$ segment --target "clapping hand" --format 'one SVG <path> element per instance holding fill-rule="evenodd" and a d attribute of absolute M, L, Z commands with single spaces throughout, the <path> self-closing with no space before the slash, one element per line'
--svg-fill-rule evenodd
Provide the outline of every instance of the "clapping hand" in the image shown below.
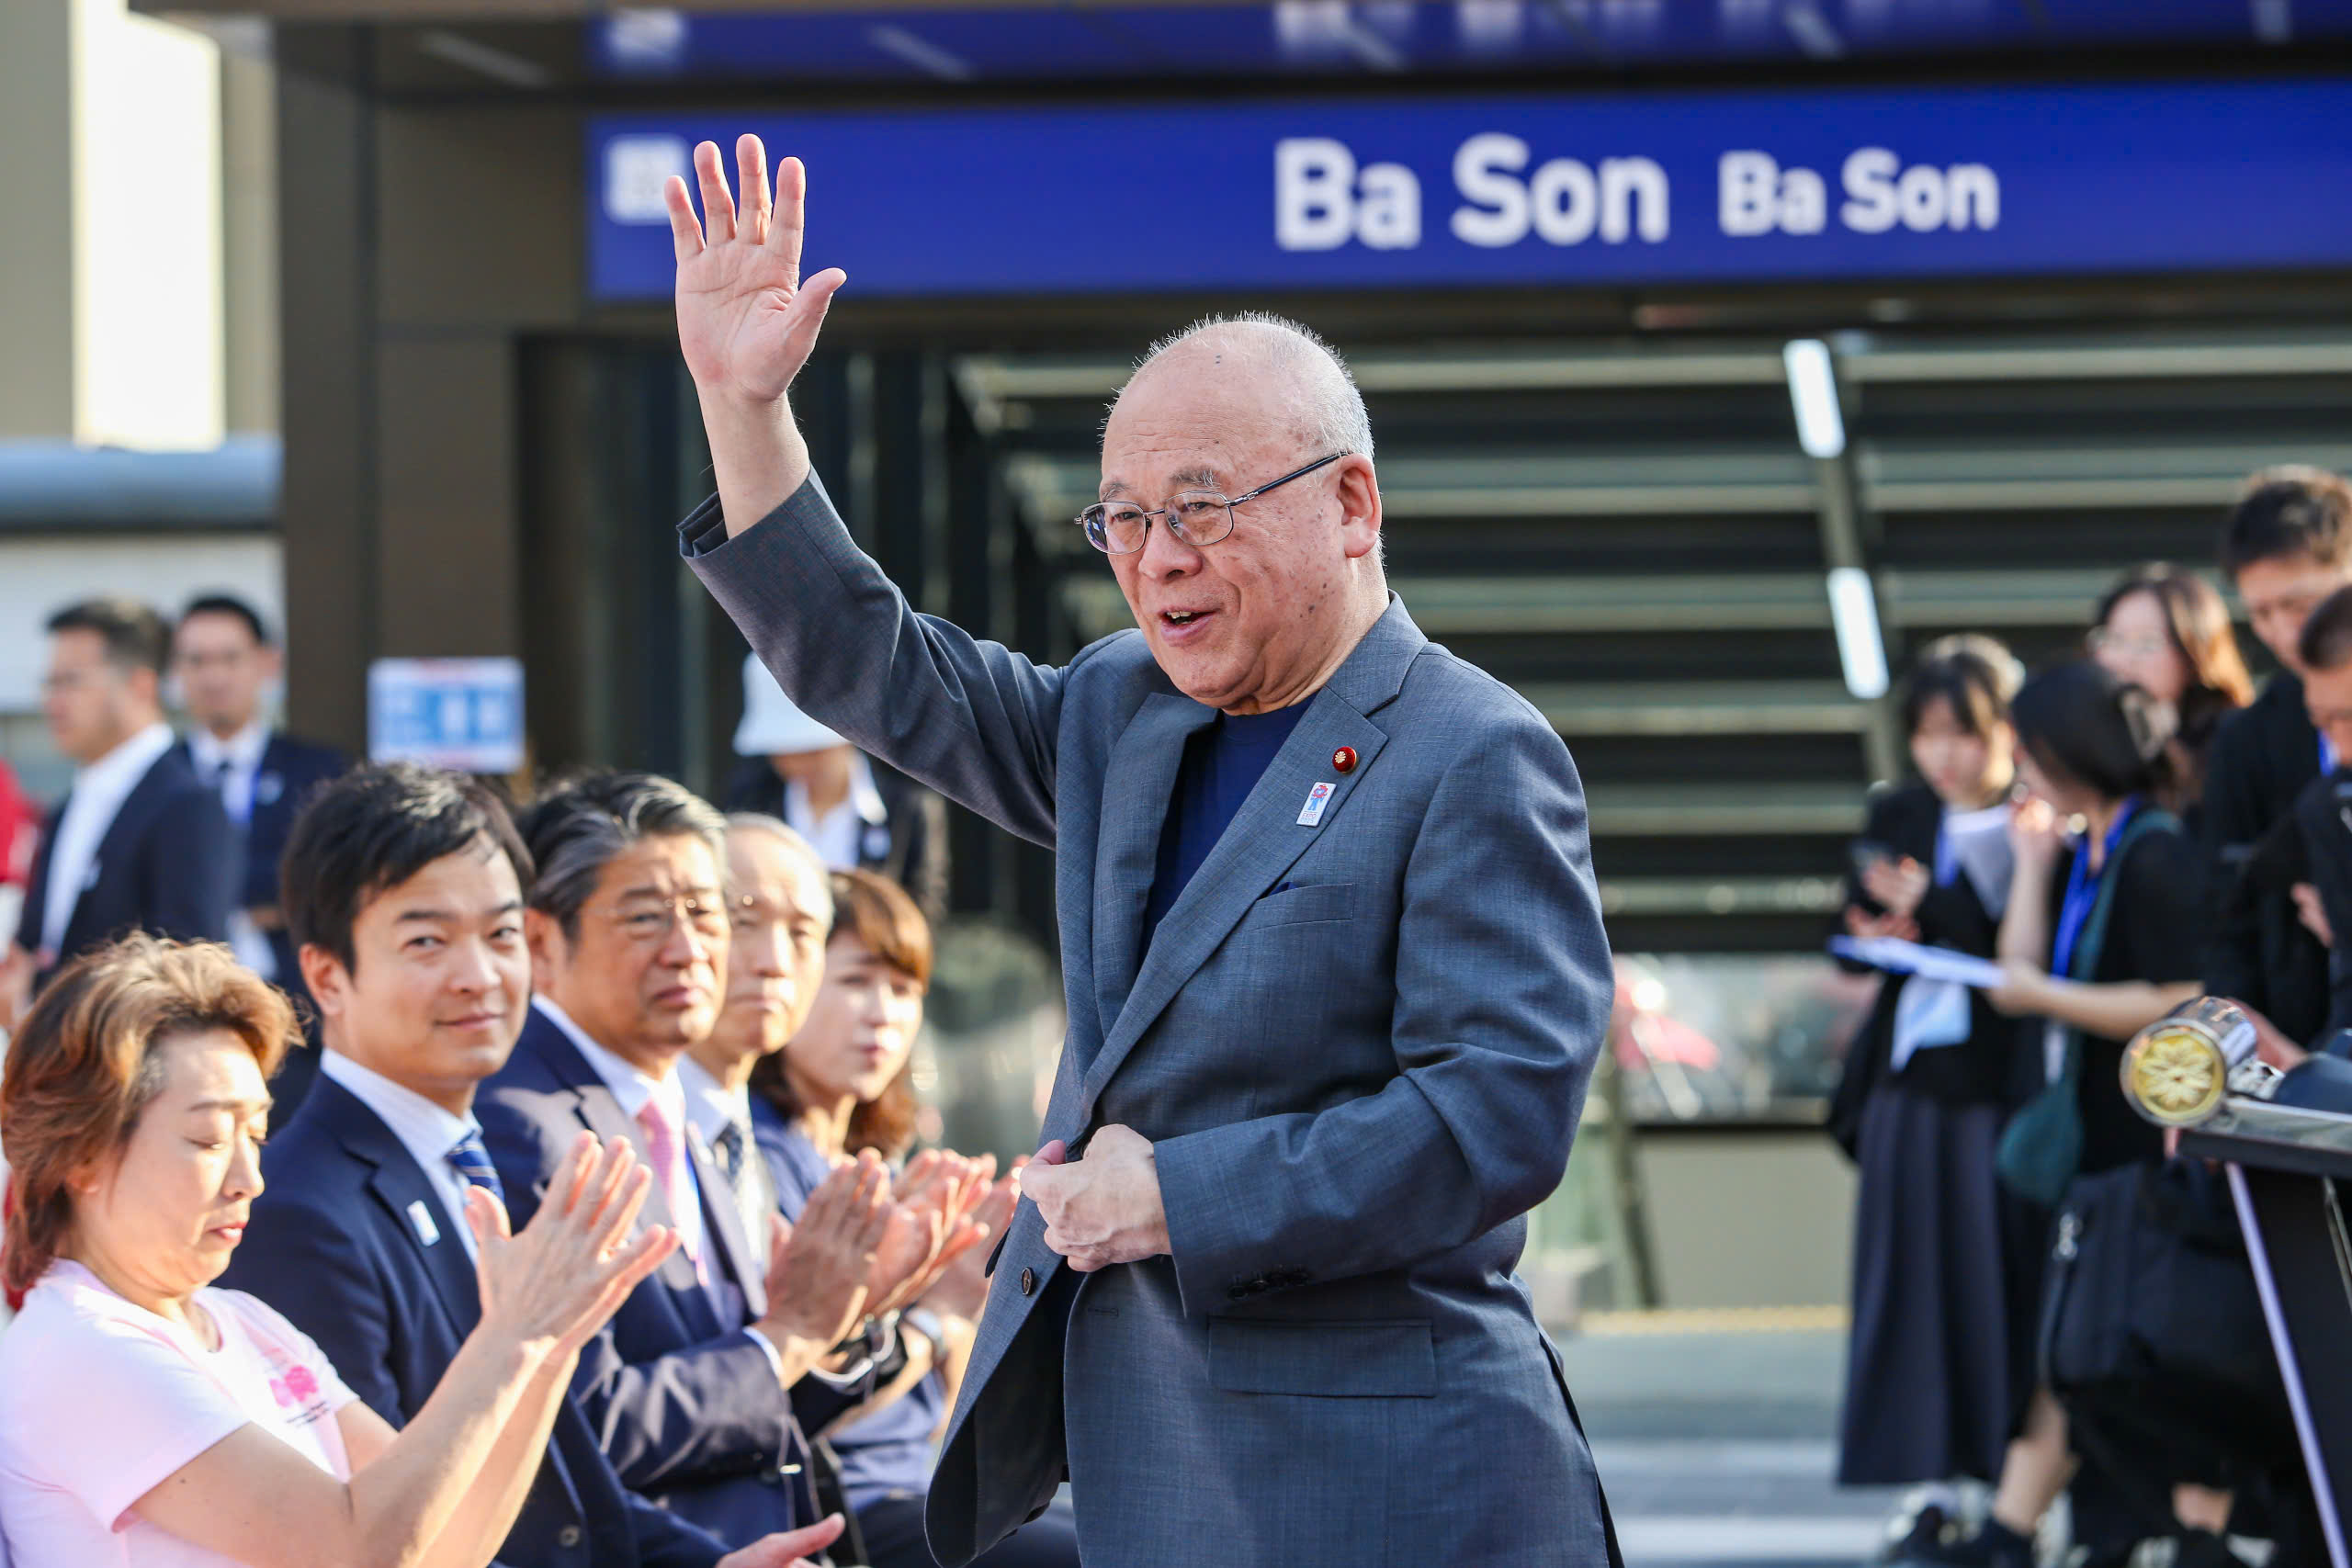
<path fill-rule="evenodd" d="M 922 1300 L 940 1312 L 967 1320 L 978 1318 L 988 1295 L 985 1249 L 976 1245 L 951 1260 Z M 1020 1177 L 1018 1171 L 989 1184 L 971 1217 L 981 1239 L 1003 1235 L 1020 1199 Z"/>
<path fill-rule="evenodd" d="M 574 1355 L 620 1305 L 633 1288 L 661 1264 L 677 1242 L 674 1231 L 650 1226 L 632 1242 L 628 1237 L 650 1186 L 650 1174 L 622 1138 L 605 1145 L 583 1132 L 533 1220 L 519 1235 L 512 1234 L 504 1206 L 483 1187 L 471 1187 L 467 1193 L 466 1218 L 476 1236 L 482 1326 L 509 1332 L 519 1342 L 558 1358 Z"/>
<path fill-rule="evenodd" d="M 910 1163 L 901 1178 L 896 1214 L 877 1258 L 870 1299 L 876 1315 L 897 1310 L 924 1296 L 956 1260 L 972 1252 L 990 1233 L 973 1215 L 989 1193 L 995 1167 L 993 1156 L 975 1160 L 946 1151 L 927 1151 Z"/>
<path fill-rule="evenodd" d="M 776 1218 L 767 1282 L 769 1309 L 758 1326 L 773 1344 L 794 1338 L 827 1350 L 846 1337 L 867 1312 L 871 1275 L 891 1216 L 888 1172 L 870 1153 L 837 1168 L 813 1193 L 796 1224 Z"/>

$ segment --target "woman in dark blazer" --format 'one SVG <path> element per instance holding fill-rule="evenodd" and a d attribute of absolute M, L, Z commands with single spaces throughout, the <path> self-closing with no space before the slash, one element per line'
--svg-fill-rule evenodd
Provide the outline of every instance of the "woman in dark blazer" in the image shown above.
<path fill-rule="evenodd" d="M 1931 1483 L 1996 1475 L 2027 1374 L 2029 1295 L 2012 1290 L 2010 1259 L 2040 1241 L 2030 1217 L 1998 1190 L 1993 1154 L 2014 1098 L 2016 1028 L 1964 987 L 1891 974 L 1849 1050 L 1839 1119 L 1859 1168 L 1851 1337 L 1838 1479 L 1847 1485 Z M 2007 818 L 2015 749 L 2007 705 L 2022 676 L 2015 658 L 1993 639 L 1970 636 L 1931 646 L 1908 681 L 1902 710 L 1919 781 L 1884 793 L 1873 804 L 1850 877 L 1845 921 L 1850 934 L 1899 936 L 1989 959 L 2007 890 Z M 1949 1521 L 1949 1499 L 1922 1506 L 1917 1529 L 1932 1536 Z"/>

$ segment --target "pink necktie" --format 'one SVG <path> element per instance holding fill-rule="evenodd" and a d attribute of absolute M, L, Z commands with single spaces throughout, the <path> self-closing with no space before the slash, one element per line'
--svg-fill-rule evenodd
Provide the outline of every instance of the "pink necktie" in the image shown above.
<path fill-rule="evenodd" d="M 678 1222 L 687 1204 L 695 1202 L 695 1192 L 686 1165 L 685 1151 L 678 1122 L 658 1095 L 648 1100 L 637 1115 L 647 1138 L 648 1158 L 654 1182 L 666 1203 L 673 1227 L 681 1231 L 682 1246 L 690 1233 Z M 694 1262 L 698 1278 L 707 1280 L 699 1247 L 684 1247 Z"/>

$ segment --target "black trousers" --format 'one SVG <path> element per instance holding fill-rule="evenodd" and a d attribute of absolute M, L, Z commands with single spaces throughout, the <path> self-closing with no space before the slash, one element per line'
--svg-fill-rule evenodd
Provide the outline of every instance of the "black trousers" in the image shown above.
<path fill-rule="evenodd" d="M 897 1491 L 859 1508 L 857 1517 L 872 1568 L 938 1568 L 923 1533 L 924 1495 Z M 1059 1503 L 975 1561 L 974 1568 L 1080 1568 L 1073 1513 Z"/>

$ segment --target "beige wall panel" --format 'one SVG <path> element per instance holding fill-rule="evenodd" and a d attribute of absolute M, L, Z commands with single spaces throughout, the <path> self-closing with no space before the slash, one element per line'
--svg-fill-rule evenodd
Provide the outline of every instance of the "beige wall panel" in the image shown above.
<path fill-rule="evenodd" d="M 6 0 L 0 4 L 0 145 L 10 152 L 0 164 L 0 437 L 70 437 L 74 432 L 74 359 L 70 0 Z"/>
<path fill-rule="evenodd" d="M 510 331 L 572 323 L 580 311 L 583 245 L 579 121 L 571 112 L 542 108 L 387 110 L 380 118 L 380 305 L 385 326 L 497 325 Z"/>
<path fill-rule="evenodd" d="M 379 657 L 521 656 L 517 548 L 514 378 L 510 346 L 502 336 L 390 340 L 379 346 L 379 484 L 377 577 Z"/>
<path fill-rule="evenodd" d="M 224 49 L 222 56 L 221 114 L 226 418 L 230 432 L 274 432 L 279 428 L 281 373 L 278 322 L 275 72 L 267 60 Z"/>
<path fill-rule="evenodd" d="M 1639 1156 L 1664 1304 L 1672 1308 L 1833 1304 L 1849 1300 L 1854 1180 L 1850 1168 L 1826 1135 L 1817 1131 L 1774 1133 L 1738 1131 L 1717 1134 L 1682 1131 L 1639 1140 Z"/>

